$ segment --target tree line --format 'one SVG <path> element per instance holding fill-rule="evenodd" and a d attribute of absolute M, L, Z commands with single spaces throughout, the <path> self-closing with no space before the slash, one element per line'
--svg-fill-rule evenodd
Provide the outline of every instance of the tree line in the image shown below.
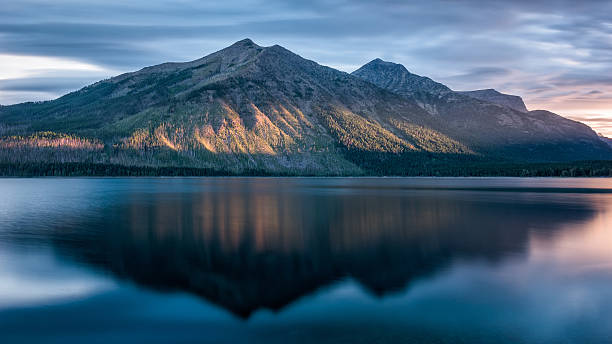
<path fill-rule="evenodd" d="M 527 164 L 515 163 L 451 162 L 440 161 L 403 166 L 402 170 L 397 165 L 393 170 L 387 171 L 380 167 L 363 171 L 362 176 L 453 176 L 476 177 L 496 176 L 519 177 L 612 177 L 612 161 L 584 161 L 565 163 L 539 163 Z M 272 172 L 261 169 L 246 169 L 239 172 L 219 169 L 183 167 L 128 166 L 124 165 L 80 162 L 52 163 L 24 162 L 26 163 L 0 163 L 0 176 L 7 177 L 66 176 L 132 176 L 136 177 L 157 176 L 323 176 L 325 175 L 305 174 L 299 171 L 280 172 Z"/>

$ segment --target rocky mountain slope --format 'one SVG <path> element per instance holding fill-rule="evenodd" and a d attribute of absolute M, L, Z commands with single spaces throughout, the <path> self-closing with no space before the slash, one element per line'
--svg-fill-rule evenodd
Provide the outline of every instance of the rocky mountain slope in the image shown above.
<path fill-rule="evenodd" d="M 0 163 L 56 162 L 81 162 L 138 166 L 173 166 L 207 168 L 237 172 L 252 170 L 270 173 L 323 174 L 401 173 L 403 166 L 420 166 L 432 161 L 455 161 L 493 159 L 520 159 L 534 161 L 601 159 L 612 157 L 611 150 L 587 127 L 546 112 L 526 114 L 451 91 L 445 86 L 426 78 L 405 74 L 402 66 L 376 60 L 351 75 L 307 60 L 279 46 L 261 47 L 247 39 L 198 60 L 184 63 L 166 63 L 101 81 L 52 101 L 0 107 Z"/>
<path fill-rule="evenodd" d="M 500 157 L 521 161 L 550 161 L 600 159 L 610 159 L 609 148 L 602 145 L 595 132 L 584 124 L 570 120 L 547 111 L 540 110 L 525 112 L 516 110 L 512 107 L 498 104 L 501 100 L 489 101 L 481 100 L 465 93 L 452 91 L 447 87 L 431 80 L 411 73 L 402 65 L 376 59 L 358 69 L 351 74 L 410 99 L 415 99 L 419 105 L 433 117 L 446 124 L 443 133 L 465 145 L 475 152 L 491 157 Z M 483 94 L 476 90 L 476 95 Z M 421 87 L 414 85 L 427 85 Z"/>
<path fill-rule="evenodd" d="M 493 89 L 485 89 L 481 90 L 469 91 L 458 92 L 474 98 L 504 106 L 511 108 L 518 111 L 524 112 L 528 112 L 527 108 L 521 97 L 518 96 L 501 93 Z"/>
<path fill-rule="evenodd" d="M 385 61 L 379 58 L 377 58 L 352 73 L 354 75 L 367 80 L 381 87 L 403 95 L 413 95 L 425 92 L 439 94 L 452 93 L 451 89 L 444 85 L 434 81 L 429 78 L 410 73 L 403 65 Z"/>

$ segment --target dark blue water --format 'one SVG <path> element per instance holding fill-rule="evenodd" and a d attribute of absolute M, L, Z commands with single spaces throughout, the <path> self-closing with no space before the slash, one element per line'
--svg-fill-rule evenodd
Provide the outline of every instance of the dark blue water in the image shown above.
<path fill-rule="evenodd" d="M 612 343 L 612 179 L 414 179 L 410 178 L 334 179 L 218 178 L 85 179 L 0 179 L 0 343 L 398 343 Z"/>

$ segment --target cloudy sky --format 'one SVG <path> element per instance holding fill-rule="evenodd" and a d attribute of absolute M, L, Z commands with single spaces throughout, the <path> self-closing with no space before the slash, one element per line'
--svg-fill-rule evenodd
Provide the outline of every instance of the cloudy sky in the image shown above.
<path fill-rule="evenodd" d="M 414 73 L 428 76 L 457 90 L 489 88 L 522 96 L 530 109 L 546 109 L 586 122 L 600 132 L 612 136 L 612 1 L 581 1 L 525 0 L 503 1 L 450 0 L 410 1 L 313 0 L 305 1 L 246 0 L 242 1 L 154 0 L 3 0 L 0 9 L 0 104 L 4 105 L 26 101 L 51 99 L 100 79 L 167 61 L 186 61 L 201 57 L 247 37 L 264 46 L 279 44 L 309 59 L 349 72 L 377 57 L 403 64 Z"/>

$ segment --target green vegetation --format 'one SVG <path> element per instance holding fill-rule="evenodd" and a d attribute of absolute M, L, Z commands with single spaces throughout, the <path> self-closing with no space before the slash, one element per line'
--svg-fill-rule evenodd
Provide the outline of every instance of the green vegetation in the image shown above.
<path fill-rule="evenodd" d="M 455 154 L 465 153 L 466 154 L 474 154 L 471 150 L 464 145 L 453 139 L 434 130 L 425 127 L 402 121 L 392 119 L 390 122 L 406 137 L 408 141 L 422 151 Z"/>
<path fill-rule="evenodd" d="M 324 116 L 325 123 L 333 136 L 337 139 L 338 143 L 350 149 L 362 150 L 363 151 L 400 153 L 405 151 L 416 150 L 414 146 L 406 142 L 395 135 L 391 132 L 372 122 L 347 110 L 337 109 L 333 109 Z"/>

